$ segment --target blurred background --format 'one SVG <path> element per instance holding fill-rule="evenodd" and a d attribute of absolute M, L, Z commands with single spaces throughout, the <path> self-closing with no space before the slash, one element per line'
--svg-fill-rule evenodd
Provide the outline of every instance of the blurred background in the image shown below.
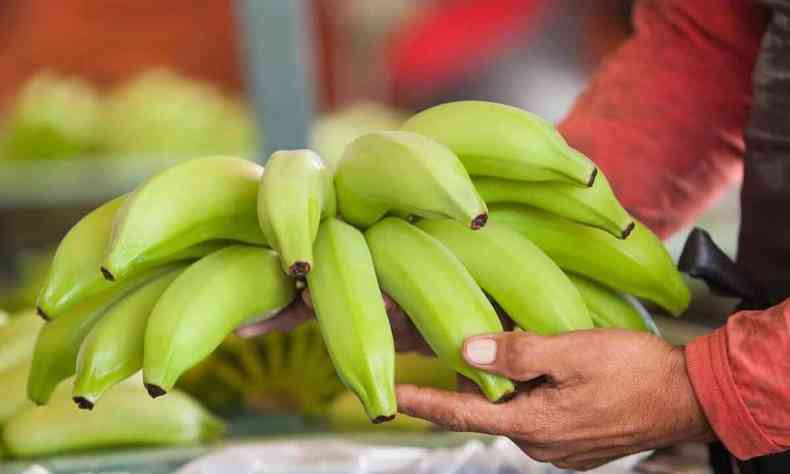
<path fill-rule="evenodd" d="M 287 3 L 269 2 L 218 0 L 69 0 L 1 0 L 0 5 L 0 309 L 13 313 L 31 307 L 54 246 L 81 215 L 109 198 L 131 190 L 139 181 L 176 161 L 207 155 L 230 154 L 261 161 L 270 147 L 280 143 L 280 128 L 301 124 L 306 143 L 326 154 L 338 154 L 347 140 L 366 130 L 395 127 L 410 112 L 441 102 L 470 98 L 492 100 L 520 106 L 555 122 L 562 118 L 597 67 L 630 35 L 631 0 L 572 1 L 568 0 L 321 0 Z M 299 432 L 318 426 L 339 430 L 368 428 L 362 414 L 318 355 L 311 359 L 326 378 L 321 390 L 298 384 L 289 367 L 308 362 L 274 364 L 288 351 L 293 335 L 274 334 L 260 340 L 227 342 L 221 351 L 192 373 L 183 386 L 213 410 L 235 420 L 233 434 L 262 428 L 244 414 L 266 415 L 271 432 Z M 693 286 L 698 295 L 687 322 L 661 323 L 668 336 L 681 343 L 717 323 L 726 304 L 707 299 L 705 287 Z M 737 190 L 730 192 L 700 222 L 732 256 L 737 234 Z M 402 364 L 401 380 L 430 379 L 441 385 L 453 383 L 453 376 L 419 358 Z M 288 68 L 275 68 L 278 59 L 301 75 L 295 85 L 309 90 L 274 98 L 271 90 L 287 79 Z M 666 243 L 677 257 L 685 232 Z M 294 24 L 297 39 L 277 36 Z M 315 328 L 307 326 L 299 337 L 314 338 Z M 405 423 L 405 430 L 427 430 L 428 426 Z"/>

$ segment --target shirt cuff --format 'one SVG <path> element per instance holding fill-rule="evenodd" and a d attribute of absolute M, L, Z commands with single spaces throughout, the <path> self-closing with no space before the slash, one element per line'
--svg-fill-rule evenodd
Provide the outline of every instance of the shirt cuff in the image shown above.
<path fill-rule="evenodd" d="M 685 348 L 687 369 L 696 396 L 711 426 L 718 437 L 731 453 L 740 460 L 744 460 L 782 450 L 766 436 L 755 421 L 742 399 L 732 374 L 727 351 L 727 337 L 726 326 L 708 335 L 697 338 Z"/>

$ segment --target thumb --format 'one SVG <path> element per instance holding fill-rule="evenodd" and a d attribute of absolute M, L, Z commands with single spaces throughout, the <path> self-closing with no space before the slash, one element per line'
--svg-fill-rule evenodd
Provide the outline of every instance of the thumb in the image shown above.
<path fill-rule="evenodd" d="M 462 354 L 466 362 L 470 365 L 488 372 L 500 375 L 519 382 L 525 382 L 545 375 L 554 380 L 563 379 L 563 366 L 562 362 L 565 354 L 560 339 L 555 337 L 545 337 L 522 331 L 514 331 L 473 336 L 465 340 L 462 350 Z"/>

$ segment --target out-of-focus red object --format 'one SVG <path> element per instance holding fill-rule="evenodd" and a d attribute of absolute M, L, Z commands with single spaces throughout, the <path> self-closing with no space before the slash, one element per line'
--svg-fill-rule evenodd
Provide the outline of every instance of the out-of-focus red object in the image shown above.
<path fill-rule="evenodd" d="M 112 86 L 154 66 L 166 66 L 191 77 L 213 82 L 229 93 L 241 93 L 244 81 L 243 59 L 240 55 L 238 26 L 235 16 L 233 0 L 171 0 L 164 2 L 149 0 L 75 0 L 64 1 L 38 0 L 0 0 L 0 107 L 6 104 L 25 80 L 40 70 L 49 68 L 64 74 L 85 77 L 100 86 Z M 316 48 L 321 97 L 331 101 L 332 82 L 330 48 Z M 313 27 L 319 44 L 331 44 L 332 38 L 326 19 L 332 5 L 326 0 L 315 0 L 315 23 Z"/>
<path fill-rule="evenodd" d="M 636 33 L 601 70 L 560 128 L 568 142 L 591 157 L 608 176 L 617 195 L 627 208 L 652 229 L 665 237 L 691 221 L 726 185 L 733 182 L 741 172 L 744 149 L 744 133 L 751 105 L 752 73 L 767 20 L 766 12 L 753 0 L 668 0 L 640 3 L 635 19 Z M 695 393 L 713 429 L 732 454 L 745 459 L 790 449 L 790 362 L 790 300 L 764 311 L 744 311 L 731 317 L 726 326 L 691 343 L 686 349 L 688 371 Z"/>
<path fill-rule="evenodd" d="M 395 94 L 400 95 L 407 91 L 423 91 L 442 84 L 455 77 L 478 69 L 504 50 L 515 41 L 524 41 L 524 33 L 533 30 L 555 3 L 543 0 L 457 0 L 438 3 L 422 12 L 393 34 L 385 52 L 388 63 L 388 74 Z"/>

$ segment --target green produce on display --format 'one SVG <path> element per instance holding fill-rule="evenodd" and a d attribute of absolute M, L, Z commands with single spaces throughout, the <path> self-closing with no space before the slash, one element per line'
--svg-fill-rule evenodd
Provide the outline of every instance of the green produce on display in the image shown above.
<path fill-rule="evenodd" d="M 551 125 L 535 115 L 515 107 L 485 101 L 459 101 L 439 105 L 420 112 L 406 121 L 401 129 L 425 135 L 450 148 L 462 161 L 470 175 L 495 177 L 529 182 L 536 181 L 554 181 L 571 183 L 579 186 L 588 187 L 593 185 L 598 171 L 594 164 L 582 154 L 569 146 L 558 132 Z"/>
<path fill-rule="evenodd" d="M 513 383 L 508 379 L 473 368 L 464 361 L 460 350 L 465 339 L 471 336 L 502 331 L 502 326 L 495 309 L 460 260 L 438 240 L 411 224 L 398 218 L 390 217 L 382 220 L 367 230 L 365 234 L 382 289 L 390 295 L 410 317 L 426 341 L 437 356 L 455 370 L 476 383 L 490 401 L 498 401 L 515 391 Z"/>
<path fill-rule="evenodd" d="M 0 326 L 0 371 L 6 370 L 29 358 L 35 346 L 37 336 L 44 323 L 40 318 L 36 317 L 34 310 L 23 310 L 8 316 L 8 321 L 4 324 Z"/>
<path fill-rule="evenodd" d="M 587 305 L 595 327 L 608 328 L 617 328 L 641 331 L 650 331 L 639 313 L 621 294 L 599 283 L 584 277 L 572 274 L 567 275 L 576 287 Z"/>
<path fill-rule="evenodd" d="M 276 151 L 266 163 L 258 194 L 258 216 L 261 229 L 267 241 L 280 255 L 284 271 L 294 277 L 304 277 L 313 267 L 313 243 L 316 237 L 321 220 L 336 215 L 336 200 L 332 180 L 332 176 L 318 155 L 310 150 Z"/>
<path fill-rule="evenodd" d="M 142 183 L 128 198 L 114 219 L 111 236 L 100 270 L 109 281 L 120 280 L 137 270 L 165 262 L 182 259 L 185 254 L 192 254 L 190 248 L 196 245 L 228 240 L 256 244 L 265 244 L 265 239 L 258 225 L 257 212 L 257 193 L 263 167 L 249 161 L 230 157 L 211 157 L 183 162 L 169 168 Z"/>
<path fill-rule="evenodd" d="M 395 367 L 395 353 L 392 333 L 374 268 L 374 264 L 363 234 L 355 228 L 331 216 L 321 224 L 315 247 L 316 269 L 307 275 L 308 286 L 324 340 L 339 377 L 362 403 L 370 419 L 375 423 L 392 420 L 397 412 L 394 387 Z"/>
<path fill-rule="evenodd" d="M 15 414 L 27 406 L 33 406 L 33 403 L 28 399 L 26 391 L 26 384 L 30 371 L 31 364 L 29 360 L 25 360 L 12 367 L 0 371 L 0 381 L 3 385 L 4 389 L 3 395 L 0 399 L 0 433 L 2 430 L 2 426 Z"/>
<path fill-rule="evenodd" d="M 337 168 L 335 179 L 339 211 L 345 220 L 358 227 L 369 227 L 391 211 L 427 217 L 443 216 L 455 219 L 467 226 L 478 228 L 485 224 L 487 209 L 458 158 L 447 148 L 430 139 L 411 132 L 391 131 L 369 133 L 359 137 L 349 144 L 342 159 Z"/>
<path fill-rule="evenodd" d="M 328 413 L 342 425 L 350 395 L 358 399 L 367 419 L 384 422 L 397 412 L 393 386 L 405 359 L 397 357 L 380 293 L 386 292 L 406 311 L 448 374 L 460 373 L 475 382 L 490 400 L 499 401 L 516 390 L 512 381 L 469 367 L 460 356 L 465 337 L 504 329 L 488 295 L 522 328 L 546 334 L 601 326 L 643 329 L 619 298 L 621 292 L 654 301 L 677 316 L 689 305 L 689 291 L 658 238 L 629 216 L 617 202 L 605 178 L 588 159 L 570 147 L 553 127 L 525 111 L 494 103 L 464 102 L 441 105 L 415 115 L 398 131 L 367 132 L 351 140 L 337 164 L 306 150 L 276 152 L 268 171 L 249 161 L 226 156 L 177 163 L 139 185 L 114 212 L 95 211 L 74 227 L 61 244 L 38 304 L 49 319 L 38 336 L 28 385 L 31 398 L 44 404 L 57 384 L 77 371 L 76 402 L 103 410 L 120 384 L 103 391 L 140 367 L 150 395 L 172 397 L 175 383 L 221 407 L 234 400 L 258 411 L 287 406 L 312 414 Z M 270 317 L 295 299 L 300 282 L 290 275 L 306 277 L 319 320 L 286 334 L 277 332 L 247 342 L 229 334 L 241 324 Z M 426 368 L 422 385 L 447 378 Z M 130 336 L 126 343 L 105 351 L 120 332 Z M 85 242 L 73 243 L 73 235 L 85 232 Z M 346 384 L 350 394 L 334 401 Z M 534 190 L 537 197 L 521 198 Z"/>
<path fill-rule="evenodd" d="M 23 88 L 11 108 L 0 120 L 0 159 L 19 160 L 35 159 L 40 160 L 61 159 L 94 154 L 101 149 L 100 127 L 101 119 L 101 101 L 95 90 L 87 83 L 78 79 L 61 77 L 50 72 L 44 72 L 32 78 Z"/>
<path fill-rule="evenodd" d="M 231 245 L 206 256 L 183 271 L 164 292 L 154 306 L 145 329 L 144 342 L 143 369 L 145 385 L 152 397 L 163 395 L 173 387 L 180 376 L 213 352 L 234 329 L 252 317 L 261 318 L 272 315 L 289 304 L 295 297 L 296 288 L 295 281 L 282 272 L 277 254 L 270 249 L 244 245 Z"/>
<path fill-rule="evenodd" d="M 175 391 L 165 400 L 151 400 L 139 384 L 120 384 L 110 389 L 104 396 L 100 405 L 92 412 L 75 409 L 70 397 L 70 387 L 65 383 L 62 391 L 60 387 L 47 406 L 29 406 L 14 414 L 4 426 L 2 436 L 4 446 L 11 455 L 17 457 L 37 457 L 75 451 L 110 447 L 127 446 L 178 444 L 189 444 L 216 439 L 224 432 L 224 423 L 183 392 Z"/>
<path fill-rule="evenodd" d="M 614 238 L 609 234 L 599 229 L 582 225 L 535 208 L 509 204 L 493 204 L 491 208 L 491 220 L 512 227 L 523 234 L 555 261 L 564 270 L 579 274 L 600 282 L 614 289 L 652 301 L 674 315 L 680 315 L 690 303 L 690 292 L 662 243 L 651 231 L 638 222 L 628 238 L 623 240 Z"/>

